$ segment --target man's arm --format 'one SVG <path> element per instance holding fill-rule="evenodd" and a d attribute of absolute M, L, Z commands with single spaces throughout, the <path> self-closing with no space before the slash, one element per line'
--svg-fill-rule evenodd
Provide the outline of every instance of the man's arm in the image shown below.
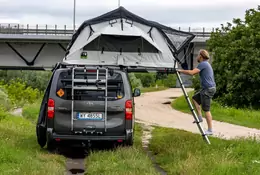
<path fill-rule="evenodd" d="M 183 73 L 189 75 L 194 75 L 199 73 L 200 71 L 200 69 L 196 68 L 192 69 L 194 70 L 178 70 L 178 72 Z"/>

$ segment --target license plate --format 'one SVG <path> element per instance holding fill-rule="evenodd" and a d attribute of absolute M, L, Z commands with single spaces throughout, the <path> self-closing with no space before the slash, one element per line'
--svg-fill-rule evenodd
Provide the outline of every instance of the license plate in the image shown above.
<path fill-rule="evenodd" d="M 82 120 L 102 120 L 103 118 L 103 117 L 102 113 L 77 113 L 77 119 Z"/>

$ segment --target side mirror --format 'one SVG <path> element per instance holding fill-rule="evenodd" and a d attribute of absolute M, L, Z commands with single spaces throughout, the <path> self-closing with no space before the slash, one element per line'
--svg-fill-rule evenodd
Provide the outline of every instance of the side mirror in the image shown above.
<path fill-rule="evenodd" d="M 136 97 L 137 97 L 141 95 L 141 90 L 139 88 L 135 88 L 134 91 L 133 96 Z"/>

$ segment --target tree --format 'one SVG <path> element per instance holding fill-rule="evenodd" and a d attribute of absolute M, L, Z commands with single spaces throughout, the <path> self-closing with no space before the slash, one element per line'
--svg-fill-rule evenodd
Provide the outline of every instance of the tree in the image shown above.
<path fill-rule="evenodd" d="M 249 107 L 260 108 L 260 68 L 259 70 L 260 62 L 260 6 L 257 7 L 259 8 L 246 10 L 245 16 L 245 20 L 237 19 L 233 19 L 233 24 L 229 23 L 225 26 L 221 24 L 221 28 L 216 30 L 216 32 L 212 33 L 210 38 L 207 42 L 208 49 L 213 55 L 213 61 L 212 65 L 214 70 L 217 87 L 216 97 L 227 105 L 238 107 L 240 108 L 245 107 Z"/>

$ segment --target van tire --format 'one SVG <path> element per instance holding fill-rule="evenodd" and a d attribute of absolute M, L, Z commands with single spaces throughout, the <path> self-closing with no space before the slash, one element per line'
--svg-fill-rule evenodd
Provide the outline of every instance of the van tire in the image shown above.
<path fill-rule="evenodd" d="M 50 152 L 54 152 L 55 148 L 56 150 L 55 144 L 53 140 L 49 140 L 48 142 L 47 140 L 47 150 Z"/>
<path fill-rule="evenodd" d="M 132 134 L 125 142 L 124 145 L 127 146 L 133 146 L 134 140 L 134 138 Z"/>

